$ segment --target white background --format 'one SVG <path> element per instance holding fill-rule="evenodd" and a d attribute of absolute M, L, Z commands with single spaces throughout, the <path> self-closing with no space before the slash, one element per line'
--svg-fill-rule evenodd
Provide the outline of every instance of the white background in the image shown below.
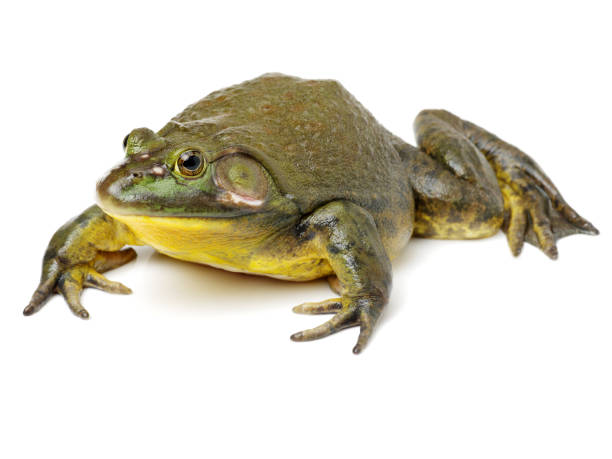
<path fill-rule="evenodd" d="M 448 458 L 612 458 L 612 316 L 610 296 L 610 237 L 611 111 L 610 26 L 606 2 L 437 2 L 308 2 L 120 2 L 22 2 L 4 5 L 0 16 L 1 59 L 2 257 L 0 324 L 0 457 L 9 458 L 381 457 Z M 137 261 L 108 275 L 130 286 L 135 294 L 124 297 L 88 290 L 82 299 L 92 318 L 86 322 L 73 316 L 60 298 L 53 298 L 41 312 L 27 319 L 20 314 L 38 282 L 41 257 L 54 230 L 93 202 L 95 180 L 122 158 L 121 140 L 134 127 L 147 126 L 155 130 L 188 104 L 217 89 L 272 71 L 314 78 L 337 78 L 389 129 L 412 143 L 412 119 L 422 108 L 444 108 L 485 127 L 533 155 L 573 206 L 603 232 L 599 237 L 575 236 L 559 241 L 560 259 L 553 263 L 530 245 L 514 260 L 502 234 L 481 242 L 413 240 L 394 264 L 394 291 L 389 305 L 368 348 L 358 357 L 350 353 L 358 332 L 354 329 L 314 343 L 292 343 L 289 334 L 319 324 L 323 318 L 293 315 L 292 305 L 333 297 L 324 281 L 297 284 L 235 274 L 172 260 L 142 248 Z"/>

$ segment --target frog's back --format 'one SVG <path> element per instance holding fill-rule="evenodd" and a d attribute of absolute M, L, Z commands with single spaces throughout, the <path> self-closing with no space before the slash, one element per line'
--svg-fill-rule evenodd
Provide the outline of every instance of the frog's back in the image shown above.
<path fill-rule="evenodd" d="M 408 187 L 402 170 L 400 157 L 393 146 L 392 137 L 360 103 L 335 80 L 308 80 L 277 74 L 266 74 L 255 79 L 214 92 L 188 107 L 173 119 L 165 129 L 175 127 L 198 131 L 211 149 L 222 148 L 235 144 L 246 145 L 260 154 L 285 192 L 294 196 L 302 211 L 309 212 L 321 204 L 336 199 L 362 200 L 361 204 L 370 207 L 366 201 L 377 193 L 402 195 Z"/>

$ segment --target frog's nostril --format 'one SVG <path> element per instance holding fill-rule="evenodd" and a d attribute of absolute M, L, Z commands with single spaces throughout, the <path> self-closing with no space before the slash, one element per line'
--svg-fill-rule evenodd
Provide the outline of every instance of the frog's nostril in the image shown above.
<path fill-rule="evenodd" d="M 163 177 L 165 174 L 164 168 L 161 167 L 156 165 L 157 166 L 152 167 L 151 172 L 152 174 L 156 176 Z"/>

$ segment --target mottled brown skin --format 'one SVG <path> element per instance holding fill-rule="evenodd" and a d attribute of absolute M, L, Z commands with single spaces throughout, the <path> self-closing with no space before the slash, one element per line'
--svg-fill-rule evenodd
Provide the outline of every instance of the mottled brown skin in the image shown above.
<path fill-rule="evenodd" d="M 486 237 L 504 229 L 513 254 L 518 255 L 525 239 L 556 259 L 556 239 L 574 233 L 597 234 L 597 230 L 568 206 L 550 180 L 529 156 L 479 127 L 442 110 L 425 110 L 414 121 L 418 148 L 411 146 L 389 132 L 337 82 L 329 80 L 307 80 L 271 73 L 213 93 L 185 109 L 157 133 L 145 128 L 136 129 L 125 138 L 126 159 L 98 183 L 99 206 L 94 206 L 63 227 L 53 236 L 44 258 L 41 283 L 24 312 L 27 316 L 39 310 L 54 290 L 62 294 L 75 314 L 87 319 L 88 314 L 80 303 L 81 288 L 89 286 L 126 294 L 130 289 L 106 279 L 100 273 L 134 259 L 133 249 L 118 251 L 125 245 L 147 244 L 170 256 L 229 269 L 295 280 L 326 277 L 339 297 L 318 303 L 305 303 L 293 309 L 298 313 L 334 314 L 333 318 L 319 327 L 293 334 L 295 342 L 320 338 L 349 327 L 361 328 L 354 353 L 362 351 L 389 297 L 391 286 L 391 260 L 412 236 L 458 239 Z M 187 170 L 182 166 L 192 160 L 201 162 L 198 170 Z"/>

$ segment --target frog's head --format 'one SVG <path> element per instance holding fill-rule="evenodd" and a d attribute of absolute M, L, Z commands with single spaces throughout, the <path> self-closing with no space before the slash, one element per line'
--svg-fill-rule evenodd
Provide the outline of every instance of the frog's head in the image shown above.
<path fill-rule="evenodd" d="M 188 139 L 167 139 L 146 128 L 140 128 L 132 131 L 124 140 L 125 160 L 110 171 L 97 184 L 98 199 L 101 207 L 111 215 L 125 215 L 165 217 L 225 217 L 265 211 L 279 194 L 272 178 L 265 168 L 248 152 L 248 147 L 234 146 L 216 150 Z"/>

